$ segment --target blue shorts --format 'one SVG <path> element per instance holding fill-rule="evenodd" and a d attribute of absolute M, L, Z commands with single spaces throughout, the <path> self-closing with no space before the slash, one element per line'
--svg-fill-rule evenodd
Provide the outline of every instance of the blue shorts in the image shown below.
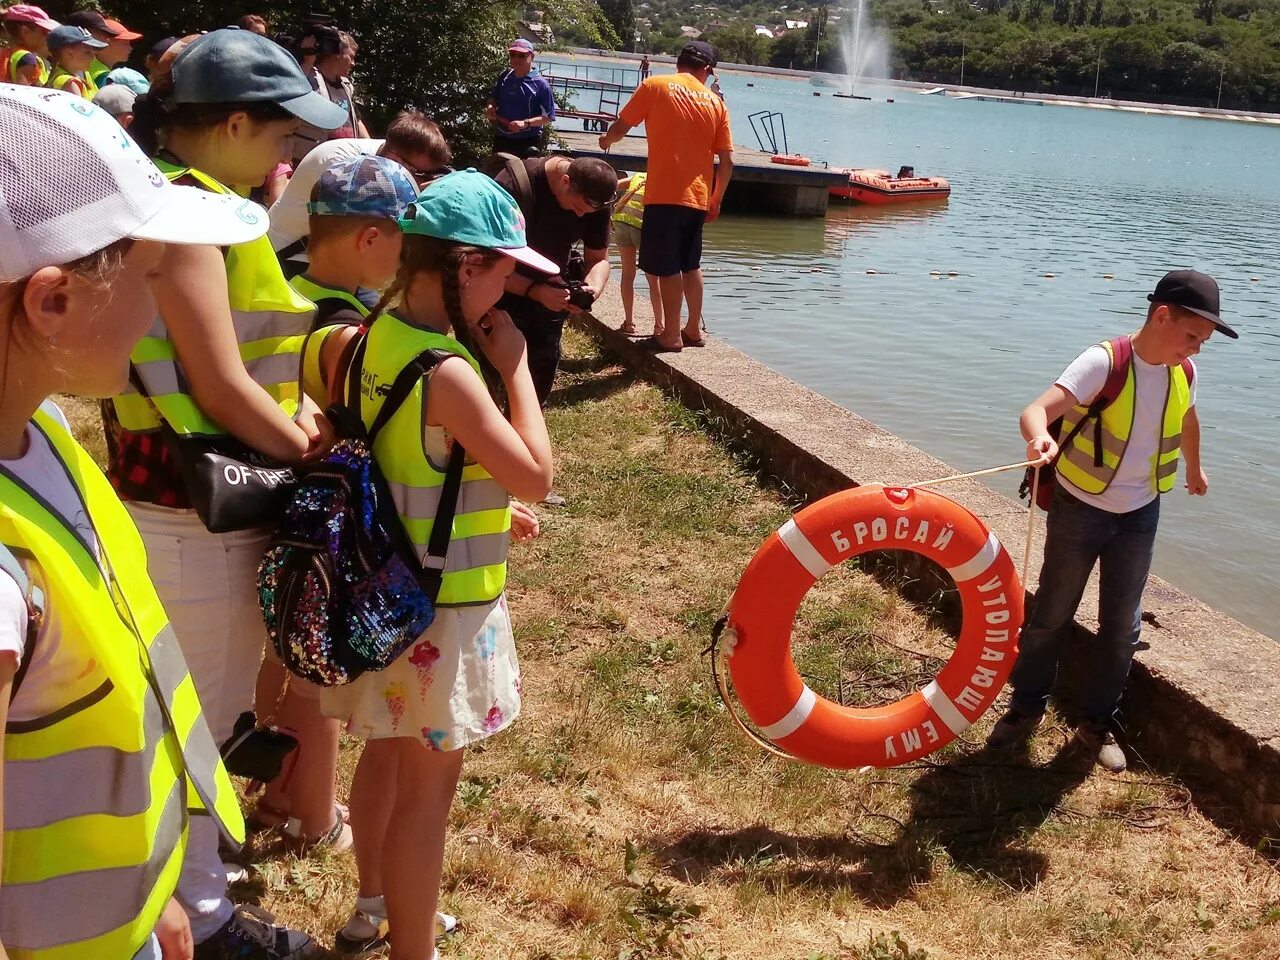
<path fill-rule="evenodd" d="M 643 272 L 659 277 L 666 277 L 699 269 L 702 251 L 702 235 L 707 211 L 679 205 L 653 204 L 646 205 L 642 222 L 639 267 Z"/>

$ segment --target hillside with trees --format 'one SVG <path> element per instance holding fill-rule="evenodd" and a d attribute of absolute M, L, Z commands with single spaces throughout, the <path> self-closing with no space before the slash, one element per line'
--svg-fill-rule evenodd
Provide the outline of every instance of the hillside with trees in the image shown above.
<path fill-rule="evenodd" d="M 951 84 L 959 83 L 963 59 L 964 84 L 1020 91 L 1092 95 L 1203 106 L 1221 106 L 1265 110 L 1280 109 L 1280 0 L 877 0 L 867 0 L 869 19 L 889 36 L 891 78 Z M 849 6 L 777 6 L 756 0 L 723 0 L 708 4 L 658 0 L 601 0 L 601 7 L 633 6 L 637 27 L 630 35 L 618 29 L 630 50 L 638 33 L 642 50 L 669 52 L 679 49 L 693 29 L 718 46 L 725 61 L 809 69 L 844 72 L 838 32 L 853 19 Z"/>

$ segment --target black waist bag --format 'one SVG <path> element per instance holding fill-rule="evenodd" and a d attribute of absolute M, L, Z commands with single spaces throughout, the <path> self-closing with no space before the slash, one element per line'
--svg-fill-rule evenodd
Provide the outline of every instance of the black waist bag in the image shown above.
<path fill-rule="evenodd" d="M 291 467 L 255 450 L 236 438 L 228 435 L 212 437 L 179 435 L 157 411 L 163 436 L 197 515 L 210 532 L 218 533 L 272 526 L 277 522 L 298 482 Z M 151 398 L 135 368 L 130 366 L 130 381 L 142 396 Z"/>

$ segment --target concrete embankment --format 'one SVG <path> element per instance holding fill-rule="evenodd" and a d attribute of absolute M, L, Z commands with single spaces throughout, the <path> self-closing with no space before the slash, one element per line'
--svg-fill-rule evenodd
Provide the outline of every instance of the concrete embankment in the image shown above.
<path fill-rule="evenodd" d="M 1122 708 L 1121 722 L 1133 747 L 1153 766 L 1184 778 L 1213 809 L 1224 801 L 1232 811 L 1228 818 L 1256 836 L 1275 837 L 1280 830 L 1280 644 L 1154 576 L 1145 595 L 1144 649 L 1138 654 Z M 812 500 L 843 488 L 871 482 L 909 484 L 957 472 L 937 459 L 712 337 L 705 348 L 657 355 L 615 332 L 622 315 L 616 292 L 612 287 L 582 326 L 630 368 L 665 389 L 690 408 L 706 413 L 728 440 L 758 458 L 766 475 Z M 1026 535 L 1026 507 L 970 480 L 943 487 L 945 493 L 980 516 L 1019 561 Z M 1097 626 L 1097 584 L 1095 575 L 1079 608 L 1074 638 L 1087 659 Z M 1034 593 L 1042 553 L 1044 524 L 1038 519 L 1027 591 Z M 642 330 L 649 321 L 647 308 L 636 321 Z M 920 391 L 920 403 L 931 402 L 926 391 Z"/>

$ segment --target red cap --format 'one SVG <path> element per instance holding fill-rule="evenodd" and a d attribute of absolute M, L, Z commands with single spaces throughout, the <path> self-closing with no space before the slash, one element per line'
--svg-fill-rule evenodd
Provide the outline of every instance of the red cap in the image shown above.
<path fill-rule="evenodd" d="M 132 31 L 123 25 L 120 21 L 109 18 L 105 18 L 105 22 L 110 31 L 115 39 L 126 41 L 134 41 L 142 38 L 143 34 Z"/>

